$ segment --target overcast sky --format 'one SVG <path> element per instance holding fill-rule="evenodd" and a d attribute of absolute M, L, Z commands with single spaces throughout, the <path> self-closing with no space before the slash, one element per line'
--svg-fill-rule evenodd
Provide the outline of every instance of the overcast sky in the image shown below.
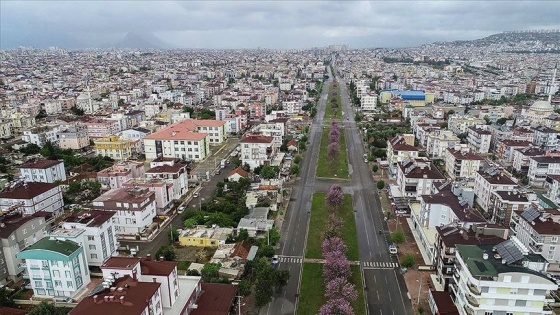
<path fill-rule="evenodd" d="M 371 47 L 401 47 L 446 40 L 475 39 L 506 30 L 547 29 L 560 29 L 560 0 L 540 1 L 301 1 L 210 1 L 202 2 L 180 1 L 44 1 L 0 1 L 0 48 L 9 48 L 21 45 L 67 46 L 78 45 L 93 47 L 117 42 L 129 32 L 151 33 L 175 47 L 186 48 L 305 48 L 338 44 L 347 44 L 354 48 Z"/>

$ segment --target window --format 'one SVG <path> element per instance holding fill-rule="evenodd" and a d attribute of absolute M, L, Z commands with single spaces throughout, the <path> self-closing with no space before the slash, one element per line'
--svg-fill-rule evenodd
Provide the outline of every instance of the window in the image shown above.
<path fill-rule="evenodd" d="M 90 250 L 95 250 L 96 248 L 96 246 L 92 244 L 90 244 L 89 247 Z"/>
<path fill-rule="evenodd" d="M 34 281 L 35 285 L 35 287 L 40 288 L 44 287 L 43 286 L 42 281 Z"/>
<path fill-rule="evenodd" d="M 88 236 L 87 239 L 88 237 L 88 241 L 94 241 L 94 236 Z"/>
<path fill-rule="evenodd" d="M 71 272 L 69 271 L 65 271 L 65 277 L 68 278 L 72 278 Z"/>
<path fill-rule="evenodd" d="M 504 276 L 504 280 L 503 281 L 507 283 L 510 282 L 511 282 L 511 278 L 513 277 L 510 276 Z"/>
<path fill-rule="evenodd" d="M 553 243 L 557 243 L 558 241 L 558 237 L 557 236 L 553 236 L 551 239 L 552 244 Z"/>
<path fill-rule="evenodd" d="M 57 287 L 62 287 L 62 282 L 58 280 L 55 280 L 54 282 L 54 286 Z"/>
<path fill-rule="evenodd" d="M 515 306 L 526 306 L 526 301 L 524 300 L 516 300 L 515 302 Z"/>
<path fill-rule="evenodd" d="M 56 270 L 54 270 L 53 273 L 54 277 L 60 277 L 60 271 Z"/>
<path fill-rule="evenodd" d="M 91 259 L 97 259 L 97 254 L 92 254 L 90 255 Z"/>
<path fill-rule="evenodd" d="M 71 281 L 67 281 L 67 287 L 69 288 L 73 288 L 73 282 Z"/>

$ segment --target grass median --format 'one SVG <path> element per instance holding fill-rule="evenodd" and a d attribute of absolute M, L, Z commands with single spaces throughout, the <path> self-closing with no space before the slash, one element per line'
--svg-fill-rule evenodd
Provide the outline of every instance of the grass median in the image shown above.
<path fill-rule="evenodd" d="M 325 114 L 325 119 L 342 119 L 342 106 L 341 98 L 340 89 L 338 86 L 336 89 L 331 85 L 328 96 L 326 105 Z M 337 103 L 337 107 L 332 107 L 332 99 L 335 98 Z M 333 94 L 334 91 L 336 91 L 336 95 Z"/>
<path fill-rule="evenodd" d="M 318 162 L 316 172 L 316 177 L 329 178 L 349 179 L 349 171 L 344 129 L 341 128 L 340 137 L 340 150 L 338 155 L 334 160 L 328 156 L 327 148 L 329 143 L 328 134 L 330 130 L 324 127 L 321 138 L 321 143 Z"/>
<path fill-rule="evenodd" d="M 325 287 L 323 272 L 323 265 L 316 263 L 304 263 L 303 268 L 297 308 L 297 314 L 302 315 L 317 314 L 320 307 L 325 303 L 326 299 L 324 295 Z"/>
<path fill-rule="evenodd" d="M 325 205 L 325 199 L 326 193 L 322 192 L 318 192 L 313 195 L 311 212 L 305 257 L 313 259 L 322 259 L 322 244 L 327 227 L 330 209 Z M 355 261 L 359 260 L 359 255 L 355 220 L 353 212 L 352 199 L 351 195 L 345 195 L 343 204 L 337 210 L 337 215 L 343 223 L 340 233 L 348 249 L 347 256 L 350 261 Z"/>

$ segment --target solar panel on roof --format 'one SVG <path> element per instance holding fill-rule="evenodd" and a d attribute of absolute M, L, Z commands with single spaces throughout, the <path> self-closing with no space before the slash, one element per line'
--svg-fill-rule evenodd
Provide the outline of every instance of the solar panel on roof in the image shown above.
<path fill-rule="evenodd" d="M 442 235 L 445 236 L 449 235 L 451 234 L 457 231 L 458 231 L 458 229 L 454 227 L 448 231 L 447 231 Z"/>
<path fill-rule="evenodd" d="M 496 245 L 496 251 L 497 249 L 499 255 L 505 260 L 506 264 L 511 264 L 517 261 L 518 261 L 524 257 L 523 253 L 519 250 L 511 240 L 508 240 L 503 242 Z"/>
<path fill-rule="evenodd" d="M 88 296 L 93 296 L 101 292 L 106 289 L 103 285 L 104 284 L 100 284 L 98 285 L 92 289 L 92 290 L 89 294 Z"/>
<path fill-rule="evenodd" d="M 526 220 L 529 222 L 531 222 L 533 221 L 540 216 L 540 212 L 536 209 L 533 207 L 529 207 L 521 213 L 521 216 Z"/>
<path fill-rule="evenodd" d="M 464 199 L 463 199 L 459 201 L 459 204 L 462 206 L 466 206 L 464 205 L 468 204 L 468 201 Z"/>

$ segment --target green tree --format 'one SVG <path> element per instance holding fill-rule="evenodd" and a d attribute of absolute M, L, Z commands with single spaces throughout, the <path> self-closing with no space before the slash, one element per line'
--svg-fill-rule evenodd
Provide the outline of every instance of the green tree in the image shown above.
<path fill-rule="evenodd" d="M 53 303 L 45 302 L 47 301 L 42 301 L 41 303 L 31 309 L 27 314 L 28 315 L 63 315 L 67 313 L 64 309 L 55 307 Z"/>
<path fill-rule="evenodd" d="M 215 117 L 215 112 L 209 109 L 203 108 L 198 114 L 198 118 L 201 119 L 214 119 Z"/>
<path fill-rule="evenodd" d="M 202 280 L 206 282 L 216 282 L 217 279 L 219 279 L 219 271 L 221 267 L 221 263 L 205 263 L 201 271 Z"/>
<path fill-rule="evenodd" d="M 186 105 L 182 107 L 183 114 L 184 113 L 189 113 L 190 115 L 190 117 L 194 117 L 194 108 Z"/>
<path fill-rule="evenodd" d="M 125 100 L 123 99 L 119 99 L 118 102 L 118 106 L 121 107 L 125 105 Z"/>
<path fill-rule="evenodd" d="M 249 238 L 249 234 L 247 230 L 245 229 L 240 229 L 236 238 L 236 241 L 244 241 L 248 239 Z"/>
<path fill-rule="evenodd" d="M 405 254 L 402 261 L 401 260 L 401 265 L 404 267 L 409 268 L 415 265 L 415 258 L 413 254 L 408 253 L 406 254 Z"/>
<path fill-rule="evenodd" d="M 406 239 L 405 236 L 404 232 L 402 230 L 398 230 L 396 231 L 391 233 L 391 241 L 396 244 L 399 244 L 404 243 Z"/>
<path fill-rule="evenodd" d="M 82 116 L 86 113 L 85 112 L 83 109 L 79 108 L 74 105 L 74 106 L 71 107 L 70 110 L 74 115 L 78 116 Z"/>
<path fill-rule="evenodd" d="M 160 247 L 156 253 L 156 258 L 163 257 L 164 260 L 167 261 L 172 261 L 176 258 L 176 254 L 172 245 L 166 245 L 168 246 L 164 246 Z"/>
<path fill-rule="evenodd" d="M 270 244 L 270 245 L 275 246 L 277 245 L 280 239 L 280 233 L 277 229 L 273 228 L 267 232 L 267 242 L 271 243 Z"/>
<path fill-rule="evenodd" d="M 299 154 L 294 157 L 294 162 L 295 164 L 299 164 L 301 162 L 302 158 L 303 157 Z"/>
<path fill-rule="evenodd" d="M 259 248 L 257 254 L 258 257 L 270 257 L 274 256 L 275 252 L 274 247 L 270 245 L 265 245 L 267 244 L 259 246 Z"/>
<path fill-rule="evenodd" d="M 377 172 L 379 168 L 377 164 L 373 164 L 372 166 L 372 170 L 375 174 Z"/>
<path fill-rule="evenodd" d="M 171 244 L 177 241 L 178 241 L 179 233 L 177 228 L 171 228 L 171 230 L 169 234 L 168 235 L 168 239 Z"/>
<path fill-rule="evenodd" d="M 2 287 L 1 289 L 0 287 L 0 306 L 11 307 L 15 306 L 15 303 L 11 294 L 7 289 L 6 287 Z"/>
<path fill-rule="evenodd" d="M 383 180 L 379 180 L 376 185 L 378 189 L 383 189 L 385 186 L 385 184 Z"/>
<path fill-rule="evenodd" d="M 262 178 L 269 179 L 276 177 L 276 176 L 278 172 L 278 167 L 267 165 L 266 165 L 262 167 L 260 171 L 260 175 Z"/>
<path fill-rule="evenodd" d="M 247 296 L 251 294 L 251 284 L 248 280 L 244 279 L 243 279 L 239 281 L 238 286 L 239 294 L 243 296 Z"/>
<path fill-rule="evenodd" d="M 495 122 L 499 125 L 503 125 L 507 122 L 508 118 L 504 117 L 500 118 Z"/>
<path fill-rule="evenodd" d="M 300 173 L 299 172 L 300 170 L 298 165 L 293 165 L 290 170 L 290 172 L 292 175 L 296 175 Z"/>
<path fill-rule="evenodd" d="M 484 121 L 485 119 L 486 125 L 491 125 L 491 118 L 490 120 L 489 115 L 488 117 L 487 115 L 483 117 Z"/>

